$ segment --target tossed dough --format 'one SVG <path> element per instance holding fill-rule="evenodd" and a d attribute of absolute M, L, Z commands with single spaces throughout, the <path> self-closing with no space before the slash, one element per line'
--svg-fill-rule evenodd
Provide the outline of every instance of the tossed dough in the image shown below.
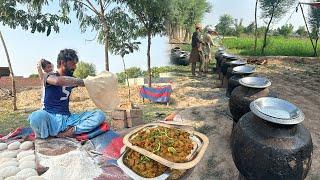
<path fill-rule="evenodd" d="M 106 71 L 103 72 L 96 76 L 90 76 L 85 79 L 84 80 L 85 86 L 88 92 L 90 97 L 96 106 L 102 110 L 102 111 L 107 112 L 113 110 L 119 105 L 120 101 L 119 97 L 118 96 L 118 84 L 116 75 Z"/>
<path fill-rule="evenodd" d="M 46 179 L 40 176 L 32 176 L 30 177 L 29 177 L 25 180 L 44 180 Z"/>

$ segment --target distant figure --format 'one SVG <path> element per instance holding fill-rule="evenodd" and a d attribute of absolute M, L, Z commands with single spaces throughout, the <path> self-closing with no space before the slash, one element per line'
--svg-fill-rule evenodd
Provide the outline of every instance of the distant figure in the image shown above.
<path fill-rule="evenodd" d="M 50 61 L 43 59 L 41 59 L 37 64 L 37 68 L 39 77 L 42 82 L 44 75 L 44 73 L 49 73 L 53 71 L 53 65 Z"/>
<path fill-rule="evenodd" d="M 195 76 L 196 63 L 199 62 L 199 75 L 201 75 L 203 70 L 202 70 L 203 54 L 202 44 L 201 35 L 201 28 L 202 30 L 201 23 L 200 25 L 199 23 L 195 25 L 195 31 L 192 36 L 192 49 L 191 51 L 189 60 L 191 64 L 191 67 L 192 75 Z"/>
<path fill-rule="evenodd" d="M 214 46 L 215 45 L 213 41 L 213 36 L 218 35 L 218 33 L 210 26 L 206 28 L 207 30 L 206 36 L 205 34 L 203 41 L 204 43 L 203 54 L 204 54 L 203 71 L 206 73 L 208 73 L 208 70 L 209 64 L 211 60 L 211 54 L 212 46 Z"/>
<path fill-rule="evenodd" d="M 105 118 L 105 114 L 101 111 L 91 111 L 74 114 L 69 112 L 69 100 L 72 89 L 78 86 L 84 86 L 84 80 L 72 77 L 75 70 L 78 59 L 77 53 L 72 49 L 64 49 L 58 54 L 57 63 L 57 72 L 51 72 L 44 74 L 43 79 L 45 91 L 44 92 L 44 109 L 36 111 L 31 114 L 28 119 L 31 127 L 34 131 L 37 138 L 46 138 L 50 136 L 55 137 L 73 137 L 80 134 L 92 131 L 94 129 L 104 122 Z"/>

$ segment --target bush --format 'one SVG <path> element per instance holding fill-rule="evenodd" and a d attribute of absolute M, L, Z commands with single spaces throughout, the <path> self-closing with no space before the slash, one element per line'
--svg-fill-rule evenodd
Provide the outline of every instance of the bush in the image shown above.
<path fill-rule="evenodd" d="M 83 79 L 89 76 L 90 74 L 90 76 L 94 76 L 96 73 L 96 69 L 94 64 L 90 63 L 88 63 L 80 61 L 81 62 L 77 63 L 77 68 L 74 73 L 74 76 L 78 78 Z"/>
<path fill-rule="evenodd" d="M 37 74 L 32 74 L 28 77 L 31 78 L 39 78 L 39 75 Z"/>

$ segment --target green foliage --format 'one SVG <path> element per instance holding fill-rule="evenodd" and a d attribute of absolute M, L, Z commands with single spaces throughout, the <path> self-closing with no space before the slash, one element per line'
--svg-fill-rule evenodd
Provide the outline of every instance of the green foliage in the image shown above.
<path fill-rule="evenodd" d="M 235 26 L 234 32 L 233 34 L 238 37 L 240 37 L 241 33 L 243 33 L 245 28 L 243 25 L 243 19 L 240 19 L 240 21 L 237 19 L 235 19 L 234 22 L 234 28 Z"/>
<path fill-rule="evenodd" d="M 282 35 L 282 36 L 287 37 L 293 33 L 293 30 L 294 28 L 292 24 L 287 24 L 285 25 L 284 25 L 277 29 L 277 34 Z"/>
<path fill-rule="evenodd" d="M 311 27 L 311 32 L 312 38 L 316 40 L 316 42 L 319 38 L 320 34 L 320 8 L 311 7 L 310 10 L 309 15 L 308 22 Z M 315 2 L 320 2 L 320 0 L 316 0 Z"/>
<path fill-rule="evenodd" d="M 54 30 L 55 32 L 59 32 L 59 23 L 68 24 L 70 23 L 70 19 L 63 14 L 56 15 L 58 14 L 42 13 L 41 8 L 49 2 L 45 1 L 41 1 L 19 0 L 20 1 L 12 0 L 0 0 L 0 22 L 3 25 L 8 26 L 13 29 L 19 26 L 24 30 L 28 30 L 30 29 L 32 33 L 37 32 L 35 31 L 42 33 L 46 32 L 47 36 Z"/>
<path fill-rule="evenodd" d="M 96 74 L 96 70 L 95 65 L 91 63 L 88 63 L 81 61 L 78 64 L 77 62 L 77 67 L 75 71 L 74 72 L 74 76 L 78 78 L 84 79 L 89 76 L 94 76 Z"/>
<path fill-rule="evenodd" d="M 265 55 L 268 56 L 292 56 L 309 57 L 313 56 L 313 49 L 309 39 L 305 38 L 285 38 L 281 36 L 271 36 L 268 41 L 268 48 L 266 48 Z M 231 52 L 236 53 L 242 55 L 254 56 L 255 55 L 261 56 L 261 53 L 255 54 L 253 47 L 254 47 L 254 37 L 243 37 L 239 38 L 224 38 L 224 44 Z M 257 46 L 258 52 L 261 48 L 263 43 L 263 39 L 259 37 Z M 318 47 L 318 52 L 320 52 L 320 47 Z"/>
<path fill-rule="evenodd" d="M 30 77 L 28 78 L 39 78 L 39 74 L 32 74 L 28 76 Z"/>
<path fill-rule="evenodd" d="M 304 26 L 299 26 L 299 27 L 296 32 L 297 34 L 303 37 L 307 36 L 307 32 Z"/>
<path fill-rule="evenodd" d="M 128 78 L 133 78 L 144 77 L 144 73 L 140 68 L 136 67 L 133 67 L 126 69 L 126 72 L 128 76 Z M 121 73 L 117 73 L 118 81 L 120 83 L 124 83 L 126 79 L 126 75 L 125 72 L 119 72 Z"/>
<path fill-rule="evenodd" d="M 215 25 L 217 32 L 218 30 L 219 34 L 223 35 L 223 36 L 227 35 L 231 35 L 233 31 L 232 24 L 233 26 L 234 21 L 231 15 L 226 14 L 221 16 L 220 15 L 219 22 L 216 26 Z"/>
<path fill-rule="evenodd" d="M 273 18 L 274 19 L 278 19 L 280 18 L 291 9 L 289 8 L 296 3 L 296 0 L 259 0 L 260 6 L 260 8 L 262 12 L 261 16 L 263 17 L 261 18 L 270 19 L 272 16 Z"/>
<path fill-rule="evenodd" d="M 249 34 L 253 34 L 255 29 L 255 25 L 253 21 L 252 23 L 251 23 L 246 27 L 244 29 L 244 33 Z"/>

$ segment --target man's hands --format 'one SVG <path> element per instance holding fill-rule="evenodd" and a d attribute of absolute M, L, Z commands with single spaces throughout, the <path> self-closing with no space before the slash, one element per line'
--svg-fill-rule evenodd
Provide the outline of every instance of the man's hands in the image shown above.
<path fill-rule="evenodd" d="M 76 78 L 67 76 L 61 76 L 49 75 L 49 77 L 47 79 L 47 83 L 52 85 L 61 86 L 71 87 L 80 86 L 85 86 L 84 83 L 85 82 L 81 79 Z"/>

